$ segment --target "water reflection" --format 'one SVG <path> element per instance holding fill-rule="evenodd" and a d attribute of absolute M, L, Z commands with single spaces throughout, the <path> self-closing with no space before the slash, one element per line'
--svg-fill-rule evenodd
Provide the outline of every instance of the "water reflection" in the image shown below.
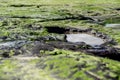
<path fill-rule="evenodd" d="M 67 34 L 66 37 L 67 35 L 66 40 L 69 42 L 73 42 L 74 43 L 81 42 L 85 42 L 85 43 L 94 47 L 99 48 L 99 45 L 104 44 L 104 40 L 100 38 L 96 37 L 92 35 L 86 34 Z"/>
<path fill-rule="evenodd" d="M 115 29 L 120 29 L 120 24 L 106 24 L 105 27 Z"/>

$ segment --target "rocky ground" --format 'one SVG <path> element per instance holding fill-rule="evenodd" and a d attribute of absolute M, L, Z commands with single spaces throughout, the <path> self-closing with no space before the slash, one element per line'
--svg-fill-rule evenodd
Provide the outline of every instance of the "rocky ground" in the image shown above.
<path fill-rule="evenodd" d="M 116 0 L 112 0 L 106 1 L 105 0 L 99 1 L 95 1 L 87 0 L 81 1 L 63 0 L 65 1 L 48 0 L 42 1 L 44 0 L 28 0 L 30 1 L 24 0 L 19 1 L 17 0 L 2 0 L 0 3 L 0 61 L 0 80 L 120 80 L 120 40 L 120 32 L 119 34 L 120 28 L 120 1 Z"/>

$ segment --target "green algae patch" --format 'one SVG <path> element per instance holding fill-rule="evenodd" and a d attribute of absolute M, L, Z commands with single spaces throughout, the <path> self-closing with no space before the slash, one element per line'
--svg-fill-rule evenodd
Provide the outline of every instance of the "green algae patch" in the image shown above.
<path fill-rule="evenodd" d="M 120 70 L 119 68 L 120 66 L 118 61 L 111 60 L 106 58 L 105 59 L 100 57 L 96 57 L 84 54 L 84 53 L 79 52 L 75 52 L 64 50 L 57 50 L 57 54 L 58 53 L 60 52 L 61 54 L 53 56 L 49 56 L 45 58 L 42 58 L 40 62 L 37 63 L 38 67 L 42 68 L 42 69 L 46 70 L 52 74 L 56 77 L 61 79 L 64 80 L 73 80 L 77 79 L 80 80 L 78 79 L 87 80 L 85 79 L 89 80 L 92 80 L 97 79 L 104 80 L 108 79 L 109 80 L 111 79 L 118 80 L 120 76 L 119 75 L 119 70 Z M 56 53 L 56 49 L 54 52 Z M 52 53 L 53 55 L 53 50 Z"/>
<path fill-rule="evenodd" d="M 45 80 L 43 79 L 50 80 L 57 80 L 57 79 L 53 77 L 49 74 L 50 73 L 46 71 L 41 69 L 37 68 L 36 64 L 39 60 L 39 58 L 33 57 L 12 57 L 13 59 L 2 60 L 1 62 L 0 69 L 0 79 L 3 80 L 19 80 L 17 79 L 22 80 Z"/>
<path fill-rule="evenodd" d="M 8 59 L 7 61 L 7 59 L 5 60 L 0 61 L 1 62 L 0 67 L 0 79 L 3 80 L 7 80 L 11 77 L 13 77 L 13 75 L 8 75 L 12 73 L 16 70 L 17 66 L 16 65 L 16 61 L 13 61 Z M 15 76 L 15 73 L 14 74 Z"/>

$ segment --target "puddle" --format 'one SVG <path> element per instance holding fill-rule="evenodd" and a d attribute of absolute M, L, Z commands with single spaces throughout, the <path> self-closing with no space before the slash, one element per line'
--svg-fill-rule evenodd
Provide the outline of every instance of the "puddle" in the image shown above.
<path fill-rule="evenodd" d="M 96 47 L 100 45 L 105 43 L 103 39 L 99 38 L 96 37 L 88 34 L 67 34 L 66 36 L 66 40 L 69 42 L 75 43 L 80 42 L 85 42 L 85 43 L 94 47 L 96 46 Z"/>
<path fill-rule="evenodd" d="M 116 29 L 120 29 L 120 24 L 106 24 L 105 27 L 110 28 Z"/>
<path fill-rule="evenodd" d="M 0 43 L 0 49 L 9 48 L 17 48 L 23 46 L 23 45 L 29 43 L 29 42 L 24 40 L 20 40 L 18 41 L 14 41 L 4 42 Z"/>

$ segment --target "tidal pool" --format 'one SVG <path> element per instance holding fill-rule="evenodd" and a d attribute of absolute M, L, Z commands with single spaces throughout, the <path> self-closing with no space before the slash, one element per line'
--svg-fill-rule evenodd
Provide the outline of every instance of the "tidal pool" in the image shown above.
<path fill-rule="evenodd" d="M 105 43 L 104 40 L 98 37 L 92 36 L 94 35 L 84 34 L 67 34 L 66 36 L 66 40 L 69 42 L 74 42 L 72 43 L 80 42 L 84 42 L 89 45 L 94 46 L 98 46 L 104 43 Z"/>
<path fill-rule="evenodd" d="M 106 24 L 105 27 L 110 28 L 116 29 L 120 29 L 120 24 Z"/>

